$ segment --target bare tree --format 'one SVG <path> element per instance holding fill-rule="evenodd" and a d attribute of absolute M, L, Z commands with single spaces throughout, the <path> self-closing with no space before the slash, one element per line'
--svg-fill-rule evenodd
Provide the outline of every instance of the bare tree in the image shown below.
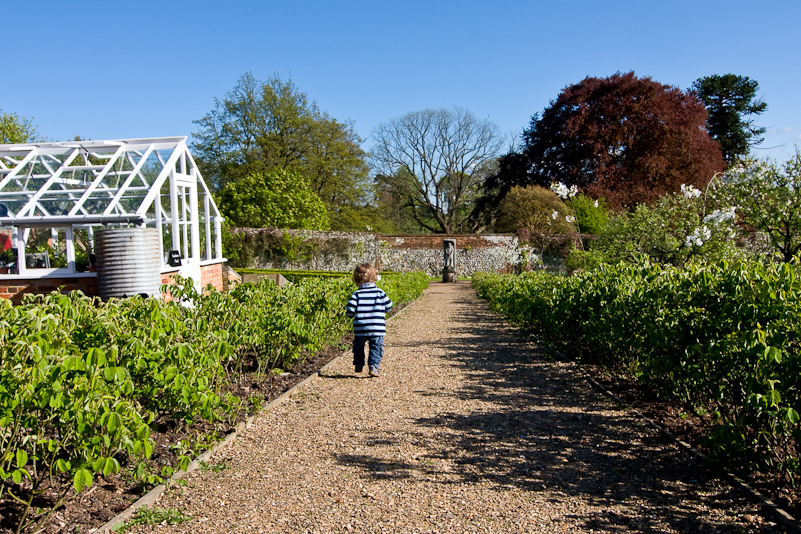
<path fill-rule="evenodd" d="M 372 160 L 382 179 L 422 228 L 438 233 L 451 233 L 458 230 L 469 212 L 470 205 L 486 175 L 486 167 L 494 163 L 504 141 L 497 126 L 488 120 L 479 120 L 469 111 L 459 108 L 412 112 L 378 125 L 372 135 L 376 143 L 371 153 Z"/>

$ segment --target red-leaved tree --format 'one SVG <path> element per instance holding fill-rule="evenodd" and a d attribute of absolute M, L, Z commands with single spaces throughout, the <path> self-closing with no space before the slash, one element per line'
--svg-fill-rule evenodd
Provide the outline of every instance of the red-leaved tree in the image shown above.
<path fill-rule="evenodd" d="M 649 203 L 667 193 L 678 191 L 682 183 L 704 188 L 715 173 L 726 168 L 718 143 L 710 137 L 706 129 L 707 111 L 695 94 L 653 81 L 650 77 L 640 78 L 631 72 L 603 78 L 588 77 L 576 84 L 566 87 L 541 115 L 535 114 L 523 135 L 523 154 L 528 163 L 526 176 L 513 181 L 546 186 L 553 182 L 576 185 L 592 197 L 604 197 L 611 208 L 630 208 L 639 203 Z"/>

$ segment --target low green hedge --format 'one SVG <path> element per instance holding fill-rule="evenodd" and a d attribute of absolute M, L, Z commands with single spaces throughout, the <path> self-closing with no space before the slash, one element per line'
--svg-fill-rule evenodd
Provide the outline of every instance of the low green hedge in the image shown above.
<path fill-rule="evenodd" d="M 480 296 L 489 300 L 492 309 L 508 317 L 511 322 L 529 329 L 584 360 L 627 372 L 667 398 L 683 403 L 690 410 L 710 416 L 705 445 L 712 459 L 731 469 L 772 471 L 793 485 L 801 472 L 801 420 L 801 265 L 766 265 L 756 262 L 701 264 L 677 268 L 644 262 L 637 265 L 607 265 L 569 277 L 538 272 L 519 275 L 475 274 L 473 284 Z"/>

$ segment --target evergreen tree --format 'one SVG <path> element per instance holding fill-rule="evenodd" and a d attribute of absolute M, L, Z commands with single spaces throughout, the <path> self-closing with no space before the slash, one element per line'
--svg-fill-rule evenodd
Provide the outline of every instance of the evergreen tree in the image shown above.
<path fill-rule="evenodd" d="M 707 129 L 712 137 L 720 144 L 724 157 L 729 165 L 742 161 L 748 154 L 749 148 L 762 142 L 765 128 L 757 128 L 754 124 L 756 117 L 767 109 L 767 104 L 756 97 L 758 82 L 747 77 L 732 74 L 705 76 L 694 82 L 693 88 L 704 103 L 708 111 Z"/>

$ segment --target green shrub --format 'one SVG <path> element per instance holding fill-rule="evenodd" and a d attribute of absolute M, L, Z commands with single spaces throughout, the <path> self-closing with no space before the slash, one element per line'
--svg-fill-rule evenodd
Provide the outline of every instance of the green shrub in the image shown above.
<path fill-rule="evenodd" d="M 608 210 L 604 199 L 593 199 L 583 194 L 578 194 L 570 199 L 568 202 L 569 207 L 573 210 L 578 222 L 578 228 L 581 233 L 588 234 L 602 234 L 605 230 L 609 220 Z"/>
<path fill-rule="evenodd" d="M 801 267 L 795 264 L 765 265 L 759 262 L 689 263 L 683 270 L 642 260 L 637 264 L 606 265 L 568 277 L 538 272 L 516 276 L 488 275 L 474 276 L 473 283 L 481 297 L 488 299 L 492 309 L 587 361 L 628 372 L 663 395 L 711 416 L 705 444 L 712 459 L 732 469 L 772 471 L 794 484 L 798 476 L 801 398 Z"/>

